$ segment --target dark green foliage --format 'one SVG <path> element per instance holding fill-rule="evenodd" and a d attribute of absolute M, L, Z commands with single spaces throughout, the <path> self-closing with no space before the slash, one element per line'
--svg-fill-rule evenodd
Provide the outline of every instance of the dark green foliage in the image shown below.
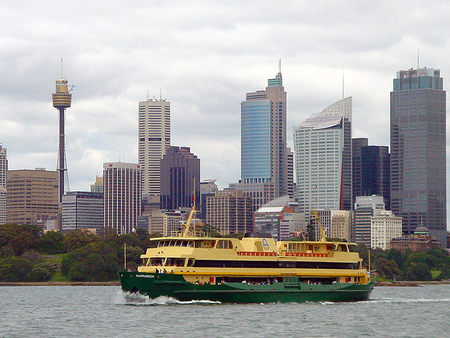
<path fill-rule="evenodd" d="M 403 253 L 399 250 L 393 249 L 391 249 L 387 251 L 387 255 L 386 257 L 387 259 L 395 261 L 397 265 L 400 269 L 404 269 L 405 267 L 408 256 L 408 253 Z"/>
<path fill-rule="evenodd" d="M 37 248 L 40 253 L 47 254 L 55 254 L 67 252 L 64 245 L 64 236 L 61 232 L 57 231 L 48 231 L 40 236 L 37 243 Z"/>
<path fill-rule="evenodd" d="M 376 272 L 381 275 L 389 279 L 394 279 L 392 280 L 400 279 L 402 275 L 402 271 L 399 268 L 397 264 L 394 260 L 389 260 L 385 258 L 380 258 L 375 262 L 374 267 Z"/>
<path fill-rule="evenodd" d="M 371 267 L 380 275 L 389 279 L 401 280 L 424 281 L 432 280 L 431 269 L 441 270 L 440 275 L 436 278 L 437 280 L 450 279 L 450 257 L 446 250 L 436 248 L 423 252 L 417 252 L 407 251 L 404 253 L 398 250 L 392 249 L 387 250 L 375 249 L 370 250 Z M 369 249 L 363 244 L 357 244 L 356 249 L 360 254 L 364 261 L 364 265 L 368 268 Z"/>
<path fill-rule="evenodd" d="M 438 260 L 435 256 L 427 254 L 428 253 L 422 252 L 416 252 L 411 254 L 410 254 L 407 259 L 406 264 L 408 267 L 413 263 L 423 263 L 430 269 L 437 268 L 438 266 Z"/>
<path fill-rule="evenodd" d="M 27 260 L 32 264 L 35 265 L 41 263 L 43 263 L 44 259 L 38 252 L 31 250 L 25 252 L 20 256 L 23 258 Z"/>
<path fill-rule="evenodd" d="M 85 246 L 88 244 L 93 243 L 100 242 L 101 238 L 95 234 L 86 229 L 81 230 L 75 230 L 71 231 L 64 235 L 63 245 L 64 245 L 66 252 L 69 252 Z"/>
<path fill-rule="evenodd" d="M 0 226 L 0 254 L 4 255 L 9 256 L 12 250 L 16 256 L 20 256 L 23 253 L 28 250 L 35 249 L 38 239 L 42 231 L 40 227 L 29 225 L 5 224 Z M 3 249 L 6 245 L 10 248 Z"/>
<path fill-rule="evenodd" d="M 7 257 L 0 260 L 0 281 L 9 282 L 27 281 L 27 277 L 29 272 L 33 265 L 27 260 L 21 257 L 14 256 L 12 257 Z"/>
<path fill-rule="evenodd" d="M 46 281 L 50 279 L 54 272 L 56 271 L 54 266 L 52 264 L 48 263 L 38 263 L 31 268 L 31 270 L 27 276 L 29 281 L 40 282 Z"/>
<path fill-rule="evenodd" d="M 103 242 L 92 242 L 69 253 L 63 260 L 61 267 L 61 272 L 72 279 L 80 281 L 96 281 L 109 280 L 115 278 L 120 268 L 116 249 Z"/>
<path fill-rule="evenodd" d="M 418 262 L 420 263 L 411 263 L 408 267 L 405 273 L 405 280 L 416 281 L 428 281 L 432 280 L 432 275 L 429 267 L 424 263 L 422 262 Z"/>

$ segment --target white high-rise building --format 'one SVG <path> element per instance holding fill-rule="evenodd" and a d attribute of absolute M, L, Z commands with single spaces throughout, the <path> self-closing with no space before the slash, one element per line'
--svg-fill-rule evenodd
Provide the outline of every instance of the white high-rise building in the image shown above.
<path fill-rule="evenodd" d="M 380 210 L 378 214 L 371 217 L 371 248 L 380 248 L 384 250 L 390 249 L 390 242 L 393 238 L 402 237 L 402 217 L 396 217 L 391 211 L 387 210 Z"/>
<path fill-rule="evenodd" d="M 313 115 L 304 121 L 294 132 L 294 143 L 299 207 L 299 212 L 308 212 L 312 210 L 351 210 L 352 194 L 351 132 L 352 98 L 348 97 L 332 105 L 320 113 Z"/>
<path fill-rule="evenodd" d="M 139 161 L 142 171 L 142 192 L 147 194 L 156 195 L 160 195 L 160 162 L 170 145 L 170 102 L 160 98 L 161 99 L 148 99 L 139 103 Z"/>
<path fill-rule="evenodd" d="M 142 180 L 140 166 L 139 164 L 118 162 L 103 163 L 103 190 L 104 212 L 104 227 L 112 229 L 119 234 L 129 233 L 138 227 L 138 218 L 141 214 L 141 197 L 142 199 L 141 184 Z"/>

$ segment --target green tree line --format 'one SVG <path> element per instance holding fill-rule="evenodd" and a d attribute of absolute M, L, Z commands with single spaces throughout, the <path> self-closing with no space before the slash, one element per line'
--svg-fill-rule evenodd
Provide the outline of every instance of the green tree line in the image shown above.
<path fill-rule="evenodd" d="M 418 252 L 408 251 L 404 252 L 394 249 L 383 250 L 378 248 L 370 250 L 370 258 L 369 255 L 369 250 L 365 244 L 357 244 L 357 250 L 364 262 L 363 264 L 368 268 L 370 263 L 370 269 L 383 278 L 390 280 L 420 281 L 443 280 L 450 279 L 450 257 L 447 251 L 442 249 L 436 248 L 430 249 L 424 252 Z M 433 271 L 435 276 L 433 278 Z"/>
<path fill-rule="evenodd" d="M 106 231 L 101 237 L 87 230 L 74 230 L 64 234 L 57 231 L 49 231 L 44 233 L 40 227 L 31 225 L 5 224 L 0 226 L 0 282 L 36 281 L 47 281 L 58 271 L 71 280 L 76 281 L 104 281 L 117 279 L 117 273 L 124 265 L 124 246 L 126 242 L 126 252 L 127 268 L 136 269 L 140 259 L 140 255 L 152 244 L 149 240 L 150 236 L 145 230 L 139 229 L 134 233 L 119 235 Z M 61 265 L 46 262 L 46 258 L 51 255 L 62 255 Z"/>

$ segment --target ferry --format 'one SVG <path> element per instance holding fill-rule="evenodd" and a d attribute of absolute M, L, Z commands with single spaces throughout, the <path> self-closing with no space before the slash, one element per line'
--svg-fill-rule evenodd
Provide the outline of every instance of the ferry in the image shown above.
<path fill-rule="evenodd" d="M 142 262 L 137 271 L 120 271 L 119 276 L 123 292 L 143 294 L 153 299 L 162 296 L 170 297 L 180 301 L 210 300 L 225 303 L 262 303 L 283 302 L 362 301 L 368 299 L 374 286 L 374 280 L 362 263 L 362 259 L 354 249 L 357 244 L 345 242 L 328 241 L 325 236 L 325 231 L 320 228 L 320 239 L 316 241 L 276 241 L 269 236 L 256 236 L 248 235 L 242 238 L 211 237 L 200 234 L 190 227 L 196 209 L 193 207 L 183 230 L 167 237 L 152 238 L 156 246 L 147 249 L 145 254 L 141 255 Z"/>

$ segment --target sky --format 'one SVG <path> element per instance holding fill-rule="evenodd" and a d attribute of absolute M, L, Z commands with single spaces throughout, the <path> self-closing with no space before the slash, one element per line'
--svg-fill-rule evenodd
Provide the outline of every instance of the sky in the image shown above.
<path fill-rule="evenodd" d="M 430 0 L 362 1 L 303 1 L 159 1 L 119 0 L 75 1 L 2 1 L 0 8 L 0 143 L 8 152 L 9 169 L 32 169 L 39 167 L 56 171 L 58 143 L 58 111 L 52 107 L 51 95 L 55 90 L 55 80 L 61 77 L 61 58 L 63 58 L 63 76 L 73 86 L 72 106 L 66 112 L 66 155 L 70 190 L 88 190 L 97 175 L 101 175 L 103 163 L 111 161 L 137 162 L 138 118 L 138 102 L 155 97 L 171 102 L 171 145 L 186 146 L 201 159 L 201 179 L 216 179 L 220 189 L 240 179 L 240 104 L 245 98 L 245 93 L 265 89 L 269 78 L 276 77 L 280 58 L 284 85 L 288 98 L 288 145 L 293 148 L 293 129 L 311 115 L 348 96 L 353 97 L 353 137 L 368 137 L 370 145 L 389 145 L 389 95 L 397 70 L 421 67 L 440 68 L 445 90 L 450 79 L 450 2 Z"/>

